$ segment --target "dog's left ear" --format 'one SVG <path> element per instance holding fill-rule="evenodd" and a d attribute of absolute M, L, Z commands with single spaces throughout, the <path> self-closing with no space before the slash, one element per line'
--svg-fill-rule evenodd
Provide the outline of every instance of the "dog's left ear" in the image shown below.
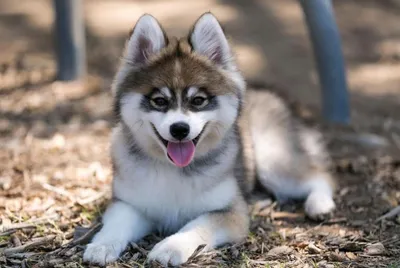
<path fill-rule="evenodd" d="M 189 36 L 189 41 L 192 46 L 194 51 L 208 58 L 216 64 L 226 68 L 230 65 L 230 63 L 232 56 L 229 45 L 222 28 L 220 24 L 214 15 L 210 13 L 205 13 L 195 23 Z"/>

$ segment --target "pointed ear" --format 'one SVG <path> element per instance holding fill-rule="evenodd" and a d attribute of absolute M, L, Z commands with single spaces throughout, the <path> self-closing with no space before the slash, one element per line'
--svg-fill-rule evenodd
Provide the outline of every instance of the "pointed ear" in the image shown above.
<path fill-rule="evenodd" d="M 191 33 L 189 37 L 190 42 L 194 50 L 198 53 L 205 56 L 215 63 L 227 68 L 232 56 L 229 45 L 222 28 L 218 21 L 214 15 L 210 13 L 205 13 L 198 19 L 194 25 Z"/>
<path fill-rule="evenodd" d="M 166 36 L 161 26 L 155 18 L 148 14 L 144 14 L 146 15 L 141 16 L 137 22 L 127 43 L 125 51 L 125 60 L 134 65 L 140 65 L 145 64 L 152 55 L 157 54 L 160 50 L 166 46 L 168 41 Z"/>

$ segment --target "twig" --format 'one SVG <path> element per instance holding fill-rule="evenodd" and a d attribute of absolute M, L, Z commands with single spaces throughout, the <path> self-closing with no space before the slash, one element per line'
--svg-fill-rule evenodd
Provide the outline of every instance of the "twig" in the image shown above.
<path fill-rule="evenodd" d="M 304 214 L 300 213 L 293 213 L 287 212 L 281 211 L 283 212 L 272 212 L 271 214 L 271 218 L 274 219 L 280 219 L 284 218 L 291 219 L 300 219 L 305 217 Z"/>
<path fill-rule="evenodd" d="M 254 208 L 252 213 L 257 216 L 267 217 L 271 215 L 274 209 L 278 204 L 279 203 L 275 202 L 269 205 L 264 206 L 261 204 L 262 207 L 257 207 L 257 203 L 256 204 Z M 258 202 L 259 205 L 261 203 L 259 202 Z"/>
<path fill-rule="evenodd" d="M 20 266 L 23 266 L 21 264 L 23 261 L 16 259 L 10 259 L 12 258 L 6 260 L 12 264 Z M 9 265 L 8 267 L 10 267 Z"/>
<path fill-rule="evenodd" d="M 18 247 L 8 248 L 3 251 L 5 256 L 10 256 L 14 254 L 24 252 L 32 248 L 33 248 L 47 244 L 53 241 L 55 237 L 54 235 L 50 235 L 45 237 L 39 238 L 37 240 L 30 242 Z"/>
<path fill-rule="evenodd" d="M 49 191 L 51 191 L 55 193 L 66 197 L 70 200 L 74 202 L 76 201 L 72 194 L 65 190 L 64 189 L 53 186 L 47 183 L 43 183 L 42 186 L 45 189 Z"/>
<path fill-rule="evenodd" d="M 252 264 L 256 264 L 265 265 L 269 263 L 269 261 L 255 260 L 249 260 Z"/>
<path fill-rule="evenodd" d="M 63 264 L 69 261 L 68 259 L 56 258 L 57 259 L 52 259 L 41 261 L 34 266 L 36 267 L 55 267 L 61 264 Z"/>
<path fill-rule="evenodd" d="M 79 205 L 83 206 L 86 205 L 90 203 L 92 203 L 100 199 L 105 196 L 106 192 L 99 192 L 101 193 L 97 193 L 97 194 L 85 199 L 78 200 L 76 201 Z"/>
<path fill-rule="evenodd" d="M 132 242 L 130 244 L 132 247 L 133 248 L 140 252 L 143 256 L 147 256 L 148 255 L 148 251 L 138 246 L 136 243 Z"/>
<path fill-rule="evenodd" d="M 398 215 L 400 215 L 400 206 L 398 206 L 396 207 L 387 213 L 377 219 L 376 218 L 376 222 L 382 221 L 384 219 L 389 219 L 393 218 Z"/>
<path fill-rule="evenodd" d="M 0 237 L 4 236 L 8 236 L 16 232 L 16 230 L 14 229 L 10 229 L 12 230 L 3 231 L 5 232 L 0 233 Z M 0 228 L 1 230 L 1 225 Z"/>
<path fill-rule="evenodd" d="M 131 266 L 125 263 L 119 262 L 121 263 L 117 263 L 120 265 L 127 268 L 139 267 L 143 268 L 141 267 L 145 267 L 144 265 L 138 262 L 133 261 L 133 263 L 131 260 L 132 263 L 136 265 L 137 266 Z"/>
<path fill-rule="evenodd" d="M 382 244 L 390 244 L 397 241 L 398 239 L 399 241 L 399 237 L 398 235 L 394 235 L 394 236 L 384 240 L 380 241 Z M 378 240 L 377 242 L 379 242 Z"/>
<path fill-rule="evenodd" d="M 64 251 L 62 250 L 66 250 L 62 248 L 56 248 L 56 249 L 45 254 L 45 256 L 49 256 L 59 254 L 57 253 Z"/>
<path fill-rule="evenodd" d="M 11 240 L 14 246 L 17 247 L 21 246 L 22 244 L 20 240 L 16 234 L 12 234 L 14 235 L 11 235 Z"/>
<path fill-rule="evenodd" d="M 21 268 L 26 268 L 27 266 L 27 259 L 24 259 L 21 264 Z"/>
<path fill-rule="evenodd" d="M 94 225 L 84 234 L 80 237 L 75 240 L 71 241 L 70 243 L 65 246 L 67 247 L 71 247 L 88 243 L 89 241 L 100 228 L 101 228 L 102 224 L 102 223 L 99 222 Z"/>
<path fill-rule="evenodd" d="M 17 253 L 7 256 L 9 257 L 19 259 L 23 259 L 23 260 L 33 257 L 31 256 L 40 255 L 40 253 L 30 252 L 24 252 L 22 253 Z"/>
<path fill-rule="evenodd" d="M 359 257 L 371 258 L 375 258 L 378 256 L 363 254 L 358 254 Z"/>
<path fill-rule="evenodd" d="M 8 235 L 13 233 L 14 231 L 18 229 L 30 228 L 37 227 L 35 226 L 42 224 L 46 224 L 50 222 L 48 221 L 56 220 L 58 219 L 58 215 L 52 215 L 52 216 L 40 218 L 28 221 L 29 222 L 25 222 L 8 225 L 0 226 L 0 231 L 2 231 L 2 233 L 0 233 L 0 236 Z"/>

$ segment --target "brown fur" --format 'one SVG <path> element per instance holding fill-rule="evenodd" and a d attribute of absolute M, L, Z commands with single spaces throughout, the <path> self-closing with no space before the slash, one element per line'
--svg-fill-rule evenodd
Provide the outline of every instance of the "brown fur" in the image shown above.
<path fill-rule="evenodd" d="M 131 70 L 124 81 L 119 88 L 124 91 L 128 91 L 133 90 L 145 95 L 151 92 L 153 88 L 167 87 L 176 91 L 181 91 L 189 86 L 196 86 L 200 88 L 205 88 L 210 94 L 215 95 L 235 94 L 237 91 L 235 85 L 227 77 L 224 72 L 213 64 L 206 58 L 192 52 L 192 49 L 186 38 L 178 39 L 172 38 L 168 45 L 158 54 L 150 58 L 148 63 L 141 68 Z"/>
<path fill-rule="evenodd" d="M 246 203 L 241 197 L 238 197 L 237 200 L 228 210 L 215 212 L 210 213 L 210 221 L 213 227 L 215 233 L 219 230 L 216 229 L 223 229 L 226 234 L 233 243 L 239 242 L 246 237 L 248 233 L 250 220 L 248 216 L 248 211 Z"/>

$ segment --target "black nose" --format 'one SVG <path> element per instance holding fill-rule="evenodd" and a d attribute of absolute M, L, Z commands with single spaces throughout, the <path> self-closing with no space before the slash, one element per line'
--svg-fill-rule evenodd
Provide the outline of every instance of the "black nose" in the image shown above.
<path fill-rule="evenodd" d="M 182 140 L 182 139 L 186 138 L 190 131 L 190 127 L 187 123 L 183 122 L 179 122 L 172 124 L 170 127 L 170 132 L 172 136 L 173 137 L 178 140 Z"/>

